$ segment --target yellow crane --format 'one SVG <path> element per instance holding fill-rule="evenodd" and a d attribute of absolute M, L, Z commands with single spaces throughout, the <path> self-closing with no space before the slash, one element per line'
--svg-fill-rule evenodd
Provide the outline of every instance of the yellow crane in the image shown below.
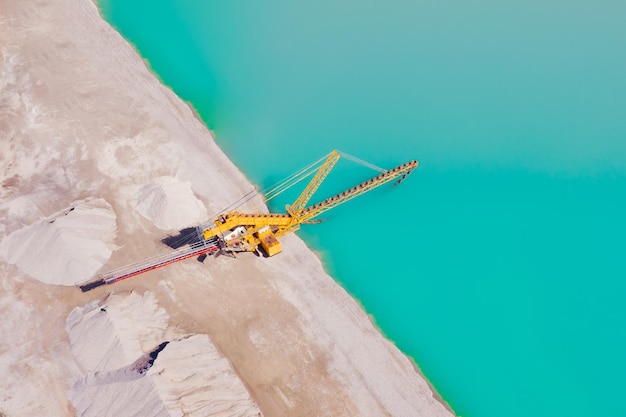
<path fill-rule="evenodd" d="M 308 207 L 306 205 L 324 180 L 331 171 L 341 156 L 355 160 L 356 158 L 334 151 L 325 157 L 295 174 L 279 185 L 268 192 L 265 196 L 267 201 L 311 175 L 312 179 L 294 203 L 286 207 L 286 213 L 279 214 L 269 213 L 258 213 L 248 214 L 232 211 L 217 216 L 211 227 L 198 229 L 199 239 L 189 243 L 189 247 L 154 257 L 101 274 L 91 280 L 79 285 L 80 289 L 85 292 L 104 285 L 109 285 L 178 262 L 195 257 L 224 252 L 234 254 L 244 251 L 257 251 L 259 246 L 268 257 L 281 252 L 281 244 L 277 239 L 287 233 L 297 230 L 301 224 L 317 222 L 314 218 L 331 209 L 368 191 L 394 180 L 401 181 L 418 166 L 418 162 L 414 160 L 390 170 L 384 170 L 374 167 L 382 172 L 377 176 L 361 183 L 341 193 Z"/>
<path fill-rule="evenodd" d="M 414 160 L 405 163 L 390 170 L 385 170 L 380 174 L 351 188 L 311 206 L 306 205 L 343 154 L 333 150 L 326 158 L 304 190 L 292 205 L 286 205 L 286 213 L 241 213 L 237 211 L 232 211 L 216 216 L 212 226 L 204 229 L 202 234 L 205 241 L 217 241 L 223 251 L 232 253 L 248 251 L 255 252 L 260 247 L 267 256 L 272 256 L 281 252 L 282 248 L 278 238 L 290 232 L 298 230 L 301 224 L 315 223 L 314 218 L 327 211 L 366 192 L 397 179 L 399 183 L 418 166 L 418 161 Z"/>

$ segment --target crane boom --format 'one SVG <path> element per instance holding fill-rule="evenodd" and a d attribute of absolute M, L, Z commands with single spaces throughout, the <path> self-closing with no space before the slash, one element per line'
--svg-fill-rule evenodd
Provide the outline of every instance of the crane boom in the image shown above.
<path fill-rule="evenodd" d="M 300 195 L 292 205 L 286 205 L 286 211 L 292 216 L 298 216 L 303 209 L 333 168 L 342 155 L 334 149 L 328 156 L 325 162 L 318 170 L 313 178 L 306 187 L 304 191 Z"/>
<path fill-rule="evenodd" d="M 383 173 L 376 177 L 366 181 L 352 188 L 305 209 L 301 213 L 298 217 L 299 223 L 304 223 L 335 207 L 348 201 L 373 189 L 399 178 L 402 180 L 418 166 L 418 161 L 413 160 Z"/>

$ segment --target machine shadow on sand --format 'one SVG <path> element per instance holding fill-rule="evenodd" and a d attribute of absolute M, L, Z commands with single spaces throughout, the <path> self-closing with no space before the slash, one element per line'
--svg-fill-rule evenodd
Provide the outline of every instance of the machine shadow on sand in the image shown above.
<path fill-rule="evenodd" d="M 160 240 L 162 243 L 174 249 L 178 249 L 186 245 L 194 246 L 194 244 L 203 243 L 202 232 L 198 227 L 189 227 L 180 230 L 177 235 L 170 235 Z"/>
<path fill-rule="evenodd" d="M 202 236 L 202 230 L 198 227 L 190 227 L 179 230 L 178 234 L 166 236 L 165 238 L 161 239 L 161 242 L 172 249 L 179 249 L 187 245 L 193 247 L 204 243 L 204 240 Z M 202 263 L 207 259 L 208 255 L 206 254 L 201 254 L 195 259 Z"/>

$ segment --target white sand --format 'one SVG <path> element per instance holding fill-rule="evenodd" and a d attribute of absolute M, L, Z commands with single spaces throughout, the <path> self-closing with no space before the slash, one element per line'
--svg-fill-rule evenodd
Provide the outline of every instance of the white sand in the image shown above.
<path fill-rule="evenodd" d="M 159 308 L 152 293 L 148 292 L 142 296 L 135 293 L 115 295 L 101 302 L 74 309 L 68 318 L 67 326 L 72 344 L 72 350 L 83 374 L 70 391 L 70 398 L 80 415 L 98 417 L 106 415 L 117 416 L 235 416 L 258 417 L 260 413 L 246 389 L 232 369 L 229 362 L 219 354 L 207 335 L 182 336 L 174 329 L 169 328 L 168 316 L 163 309 Z M 164 342 L 168 343 L 157 354 L 153 364 L 149 365 L 150 355 Z"/>
<path fill-rule="evenodd" d="M 190 181 L 183 183 L 172 177 L 159 177 L 139 189 L 135 196 L 135 209 L 142 215 L 160 229 L 176 231 L 193 224 L 197 224 L 207 220 L 208 214 L 202 202 L 197 199 L 192 189 Z"/>
<path fill-rule="evenodd" d="M 356 302 L 325 273 L 319 259 L 293 234 L 283 240 L 284 252 L 270 260 L 251 256 L 210 258 L 203 264 L 192 260 L 85 294 L 66 286 L 101 268 L 108 269 L 153 256 L 166 249 L 160 242 L 164 232 L 195 224 L 204 213 L 216 213 L 253 188 L 214 143 L 210 133 L 179 98 L 158 82 L 132 48 L 102 20 L 90 0 L 8 0 L 0 6 L 0 243 L 3 258 L 0 262 L 0 386 L 0 412 L 10 416 L 137 415 L 181 415 L 182 411 L 197 415 L 247 415 L 257 408 L 267 416 L 451 416 L 406 356 L 382 336 Z M 144 377 L 132 372 L 138 360 L 165 340 L 171 340 Z M 118 292 L 105 301 L 114 307 L 102 313 L 98 306 L 110 291 Z M 241 210 L 265 210 L 257 199 Z M 130 397 L 143 399 L 138 407 L 129 403 Z M 207 409 L 207 397 L 217 408 Z M 122 295 L 135 288 L 133 297 Z"/>
<path fill-rule="evenodd" d="M 148 293 L 141 295 L 134 293 L 130 294 L 113 295 L 104 301 L 97 300 L 83 307 L 76 307 L 67 318 L 67 331 L 69 335 L 75 360 L 85 372 L 90 370 L 109 371 L 120 368 L 129 364 L 165 340 L 169 319 L 167 314 L 163 308 L 159 308 L 153 293 Z"/>
<path fill-rule="evenodd" d="M 20 270 L 43 283 L 61 285 L 73 285 L 91 278 L 106 262 L 113 252 L 116 233 L 116 216 L 109 204 L 100 198 L 77 202 L 69 208 L 56 213 L 33 224 L 15 231 L 4 239 L 0 245 L 0 254 L 10 264 L 16 265 Z"/>

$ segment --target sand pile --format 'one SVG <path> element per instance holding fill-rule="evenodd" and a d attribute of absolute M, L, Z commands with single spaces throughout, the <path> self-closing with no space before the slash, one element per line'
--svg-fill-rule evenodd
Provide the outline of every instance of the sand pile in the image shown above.
<path fill-rule="evenodd" d="M 100 269 L 109 258 L 115 247 L 113 243 L 116 236 L 116 216 L 111 206 L 104 199 L 91 199 L 77 202 L 68 208 L 16 231 L 5 238 L 0 245 L 0 253 L 7 262 L 15 265 L 23 272 L 35 279 L 48 284 L 63 285 L 74 285 L 91 277 Z"/>
<path fill-rule="evenodd" d="M 71 389 L 69 397 L 81 416 L 123 415 L 128 416 L 261 416 L 260 412 L 227 360 L 220 355 L 207 335 L 182 336 L 168 326 L 168 317 L 165 311 L 158 306 L 153 293 L 147 292 L 142 296 L 135 293 L 114 295 L 101 302 L 94 302 L 84 307 L 74 309 L 67 320 L 67 327 L 76 361 L 84 376 Z"/>
<path fill-rule="evenodd" d="M 208 215 L 204 204 L 196 198 L 189 182 L 182 182 L 173 177 L 165 176 L 155 179 L 139 189 L 135 195 L 135 210 L 154 224 L 158 228 L 164 230 L 179 230 L 192 224 L 199 223 L 207 220 Z"/>

